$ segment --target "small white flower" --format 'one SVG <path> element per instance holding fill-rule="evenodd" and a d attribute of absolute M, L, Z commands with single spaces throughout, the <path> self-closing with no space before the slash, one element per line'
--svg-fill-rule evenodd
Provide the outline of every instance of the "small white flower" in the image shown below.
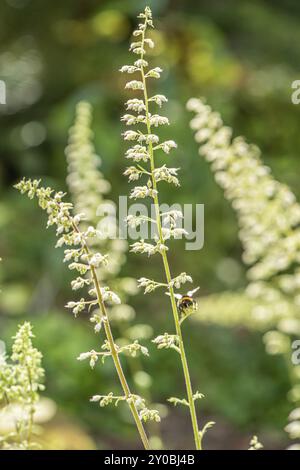
<path fill-rule="evenodd" d="M 155 114 L 156 115 L 151 115 L 150 120 L 150 124 L 155 127 L 157 127 L 161 125 L 169 125 L 169 121 L 167 117 L 162 116 Z"/>
<path fill-rule="evenodd" d="M 129 65 L 125 65 L 121 67 L 120 72 L 124 73 L 128 73 L 130 74 L 135 73 L 138 69 L 138 67 L 136 66 Z"/>
<path fill-rule="evenodd" d="M 82 311 L 85 309 L 86 303 L 84 298 L 82 298 L 77 302 L 71 301 L 67 303 L 66 308 L 72 309 L 73 313 L 74 313 L 75 317 Z"/>
<path fill-rule="evenodd" d="M 185 235 L 185 236 L 189 234 L 188 233 L 185 229 L 181 228 L 173 228 L 171 229 L 164 227 L 163 226 L 162 231 L 164 240 L 167 240 L 171 238 L 172 237 L 176 239 L 182 239 L 182 236 Z"/>
<path fill-rule="evenodd" d="M 160 144 L 159 147 L 160 148 L 167 154 L 169 154 L 171 150 L 177 148 L 177 144 L 172 140 L 168 140 Z"/>
<path fill-rule="evenodd" d="M 142 161 L 147 162 L 149 159 L 149 155 L 145 146 L 137 145 L 134 146 L 126 151 L 126 158 L 128 158 L 132 159 L 136 162 L 138 162 Z"/>
<path fill-rule="evenodd" d="M 145 123 L 146 117 L 142 115 L 135 116 L 130 114 L 126 114 L 122 116 L 121 121 L 125 121 L 126 123 L 126 125 L 130 126 L 141 123 Z"/>
<path fill-rule="evenodd" d="M 85 264 L 76 262 L 69 264 L 69 269 L 72 270 L 77 270 L 81 275 L 86 274 L 89 269 L 89 266 Z"/>
<path fill-rule="evenodd" d="M 146 109 L 145 105 L 143 100 L 138 99 L 134 98 L 136 99 L 131 99 L 127 101 L 126 105 L 126 109 L 129 110 L 135 111 L 139 113 L 140 113 Z"/>
<path fill-rule="evenodd" d="M 157 196 L 157 191 L 147 187 L 148 186 L 137 186 L 131 191 L 130 198 L 136 199 L 138 198 L 155 197 L 156 194 Z"/>
<path fill-rule="evenodd" d="M 146 78 L 154 78 L 159 79 L 161 75 L 162 71 L 163 70 L 159 67 L 155 67 L 155 68 L 148 71 L 146 75 Z"/>
<path fill-rule="evenodd" d="M 179 339 L 177 335 L 171 335 L 167 333 L 165 333 L 162 335 L 157 336 L 154 340 L 151 341 L 155 344 L 156 344 L 158 349 L 168 349 L 170 348 L 175 349 L 177 348 L 179 343 Z"/>
<path fill-rule="evenodd" d="M 157 182 L 161 181 L 165 181 L 176 186 L 179 186 L 179 181 L 177 177 L 178 168 L 169 168 L 165 166 L 167 165 L 163 165 L 162 167 L 157 168 L 153 170 L 154 177 Z"/>
<path fill-rule="evenodd" d="M 135 228 L 139 227 L 142 223 L 146 222 L 147 218 L 146 220 L 145 217 L 141 216 L 136 216 L 131 214 L 126 217 L 126 221 L 129 227 Z"/>
<path fill-rule="evenodd" d="M 89 265 L 94 267 L 97 268 L 102 264 L 106 265 L 107 263 L 108 255 L 103 255 L 100 253 L 95 253 L 91 258 L 89 262 Z"/>
<path fill-rule="evenodd" d="M 142 59 L 138 59 L 138 60 L 134 62 L 134 65 L 140 69 L 143 67 L 144 68 L 148 66 L 148 62 L 146 60 Z M 139 33 L 141 33 L 140 31 Z"/>
<path fill-rule="evenodd" d="M 125 169 L 127 170 L 124 171 L 124 175 L 129 177 L 129 181 L 134 181 L 138 180 L 143 173 L 143 172 L 136 167 L 132 166 Z"/>
<path fill-rule="evenodd" d="M 159 142 L 159 138 L 157 135 L 153 134 L 139 134 L 138 139 L 139 142 L 146 142 L 146 144 L 156 144 Z"/>
<path fill-rule="evenodd" d="M 112 291 L 111 291 L 107 288 L 101 288 L 101 293 L 104 301 L 110 302 L 115 304 L 120 305 L 121 303 L 121 301 L 118 295 Z"/>
<path fill-rule="evenodd" d="M 130 140 L 128 141 L 137 140 L 139 137 L 139 133 L 135 131 L 130 130 L 123 132 L 124 140 Z"/>
<path fill-rule="evenodd" d="M 79 277 L 75 278 L 77 279 L 71 281 L 71 284 L 72 290 L 77 290 L 84 287 L 85 285 L 89 285 L 91 281 L 91 280 L 85 278 Z"/>
<path fill-rule="evenodd" d="M 168 211 L 161 214 L 162 218 L 162 222 L 164 227 L 166 227 L 170 226 L 171 228 L 176 226 L 177 219 L 178 220 L 183 219 L 183 216 L 182 211 L 178 210 L 170 210 L 172 211 Z"/>
<path fill-rule="evenodd" d="M 158 250 L 157 245 L 153 245 L 149 243 L 146 243 L 142 238 L 141 240 L 131 245 L 131 251 L 135 253 L 144 253 L 148 255 L 149 256 L 154 255 Z"/>
<path fill-rule="evenodd" d="M 138 287 L 143 287 L 145 288 L 144 293 L 146 294 L 152 292 L 158 288 L 164 286 L 164 284 L 156 282 L 153 280 L 143 277 L 138 280 Z"/>
<path fill-rule="evenodd" d="M 101 400 L 102 396 L 100 395 L 94 395 L 90 400 L 90 402 L 97 402 Z"/>
<path fill-rule="evenodd" d="M 134 81 L 127 82 L 126 86 L 125 84 L 125 89 L 140 90 L 144 90 L 144 87 L 142 82 L 137 80 L 132 80 Z"/>
<path fill-rule="evenodd" d="M 81 353 L 77 358 L 77 360 L 82 361 L 90 358 L 91 354 L 95 351 L 91 351 L 89 352 Z"/>
<path fill-rule="evenodd" d="M 184 272 L 177 276 L 178 277 L 173 278 L 170 284 L 174 287 L 178 289 L 180 289 L 181 285 L 186 283 L 187 282 L 193 283 L 192 277 L 191 277 Z"/>
<path fill-rule="evenodd" d="M 154 102 L 160 107 L 165 103 L 169 101 L 168 100 L 164 95 L 158 94 L 157 94 L 148 99 L 149 102 L 153 101 Z"/>

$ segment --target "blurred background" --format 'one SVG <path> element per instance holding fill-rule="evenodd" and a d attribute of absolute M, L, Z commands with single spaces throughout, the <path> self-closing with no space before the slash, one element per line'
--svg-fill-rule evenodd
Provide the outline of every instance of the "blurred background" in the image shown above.
<path fill-rule="evenodd" d="M 55 238 L 53 231 L 44 231 L 45 217 L 35 205 L 18 194 L 11 186 L 23 176 L 41 178 L 56 189 L 66 189 L 66 161 L 64 152 L 77 101 L 88 100 L 94 107 L 93 131 L 96 149 L 102 160 L 101 170 L 112 186 L 108 197 L 117 202 L 119 194 L 128 194 L 129 187 L 122 174 L 126 165 L 120 117 L 124 109 L 124 78 L 118 72 L 119 67 L 132 61 L 128 48 L 137 13 L 147 4 L 152 8 L 156 26 L 155 35 L 156 47 L 153 62 L 165 69 L 158 90 L 170 98 L 164 113 L 172 119 L 167 135 L 178 143 L 173 166 L 181 168 L 181 187 L 179 191 L 161 185 L 161 201 L 205 204 L 205 246 L 200 252 L 186 251 L 180 241 L 170 260 L 174 272 L 187 271 L 201 288 L 201 297 L 226 291 L 242 292 L 247 283 L 235 214 L 215 183 L 207 163 L 200 158 L 189 127 L 190 116 L 185 109 L 185 102 L 192 96 L 205 96 L 212 107 L 221 112 L 225 123 L 233 127 L 235 135 L 243 135 L 261 148 L 264 160 L 279 180 L 288 184 L 299 198 L 299 107 L 291 104 L 291 83 L 300 77 L 300 4 L 297 0 L 194 1 L 166 0 L 132 1 L 70 0 L 43 3 L 37 0 L 2 0 L 0 7 L 0 79 L 7 84 L 7 105 L 0 105 L 0 255 L 3 260 L 0 267 L 0 336 L 9 350 L 17 324 L 26 319 L 32 322 L 36 336 L 35 344 L 43 353 L 46 372 L 46 396 L 51 399 L 53 413 L 44 430 L 44 440 L 50 448 L 132 448 L 138 446 L 136 433 L 126 407 L 100 409 L 88 400 L 94 393 L 106 393 L 115 388 L 115 372 L 109 361 L 91 371 L 87 363 L 75 361 L 80 352 L 97 348 L 98 340 L 87 318 L 74 319 L 64 306 L 72 297 L 69 286 L 70 275 L 61 261 L 62 252 L 54 250 Z M 257 433 L 267 448 L 285 448 L 289 440 L 283 430 L 291 407 L 287 397 L 290 386 L 286 364 L 281 356 L 266 355 L 261 331 L 242 322 L 231 327 L 193 320 L 185 323 L 184 328 L 194 387 L 206 395 L 199 405 L 199 417 L 202 425 L 209 419 L 217 422 L 205 438 L 205 448 L 247 448 L 252 435 Z M 147 388 L 153 402 L 165 404 L 168 397 L 185 395 L 181 372 L 172 352 L 156 350 L 148 338 L 150 357 L 142 361 L 147 375 L 140 377 L 140 386 Z M 137 313 L 136 322 L 150 324 L 154 335 L 173 330 L 167 300 L 159 293 L 145 297 L 141 292 L 129 299 Z M 188 448 L 192 438 L 188 414 L 185 409 L 168 407 L 168 415 L 162 422 L 161 429 L 152 431 L 167 447 Z M 142 257 L 130 254 L 122 269 L 122 276 L 162 278 L 161 261 L 153 257 L 149 263 Z"/>

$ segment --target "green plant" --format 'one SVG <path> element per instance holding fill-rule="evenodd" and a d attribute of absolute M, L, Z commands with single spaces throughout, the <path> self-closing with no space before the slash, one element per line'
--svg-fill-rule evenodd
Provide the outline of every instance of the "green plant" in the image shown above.
<path fill-rule="evenodd" d="M 0 437 L 0 448 L 7 449 L 25 449 L 27 450 L 39 448 L 33 439 L 34 431 L 34 417 L 36 404 L 39 400 L 39 392 L 44 390 L 43 380 L 44 376 L 44 370 L 41 363 L 42 355 L 37 349 L 33 347 L 32 340 L 34 336 L 32 332 L 32 325 L 28 322 L 23 323 L 25 324 L 20 325 L 16 334 L 13 338 L 14 342 L 12 348 L 12 353 L 9 361 L 4 351 L 0 352 L 0 405 L 2 409 L 16 413 L 15 422 L 15 431 L 10 432 L 6 435 Z"/>
<path fill-rule="evenodd" d="M 82 297 L 76 301 L 71 301 L 67 304 L 67 308 L 71 309 L 76 316 L 87 308 L 89 312 L 94 308 L 91 314 L 91 320 L 95 325 L 95 330 L 98 334 L 103 327 L 106 338 L 100 351 L 92 350 L 81 354 L 78 359 L 83 360 L 89 359 L 90 365 L 93 369 L 99 358 L 104 362 L 107 357 L 111 357 L 113 361 L 124 395 L 116 396 L 111 392 L 105 395 L 96 395 L 92 397 L 91 402 L 99 402 L 100 406 L 105 406 L 113 403 L 117 405 L 122 401 L 127 401 L 145 449 L 149 449 L 149 442 L 142 421 L 154 420 L 159 422 L 160 418 L 157 411 L 148 409 L 143 398 L 131 392 L 121 364 L 120 355 L 126 353 L 134 357 L 139 353 L 148 355 L 148 350 L 136 340 L 130 344 L 120 347 L 115 343 L 107 310 L 106 304 L 120 304 L 120 300 L 116 293 L 109 289 L 109 287 L 100 285 L 97 270 L 100 266 L 108 262 L 108 256 L 94 250 L 90 245 L 90 241 L 99 235 L 96 229 L 90 225 L 84 232 L 80 230 L 79 225 L 84 215 L 72 215 L 73 205 L 63 201 L 64 196 L 63 192 L 55 192 L 50 188 L 40 187 L 40 182 L 36 180 L 32 181 L 24 179 L 15 186 L 22 194 L 26 194 L 30 199 L 37 198 L 39 205 L 48 215 L 47 227 L 55 225 L 58 239 L 56 247 L 66 246 L 64 259 L 69 265 L 70 270 L 77 272 L 77 277 L 71 283 L 72 289 L 76 291 L 88 286 L 90 301 Z"/>
<path fill-rule="evenodd" d="M 158 186 L 162 181 L 179 186 L 178 173 L 178 168 L 170 168 L 166 165 L 157 168 L 155 156 L 158 152 L 169 154 L 171 150 L 177 147 L 176 143 L 172 140 L 161 142 L 158 135 L 153 132 L 153 128 L 169 124 L 168 118 L 157 114 L 152 114 L 150 110 L 151 104 L 160 107 L 168 100 L 165 96 L 158 94 L 149 96 L 148 81 L 152 79 L 159 79 L 162 71 L 160 67 L 151 68 L 145 58 L 147 54 L 145 49 L 154 47 L 154 43 L 149 34 L 149 28 L 153 28 L 152 14 L 150 8 L 146 7 L 144 12 L 138 16 L 142 21 L 133 33 L 135 40 L 130 46 L 130 50 L 139 57 L 132 65 L 126 65 L 121 68 L 121 72 L 138 75 L 140 79 L 129 81 L 124 88 L 128 90 L 138 91 L 142 95 L 142 99 L 136 98 L 127 100 L 126 109 L 136 114 L 125 114 L 121 119 L 129 126 L 138 126 L 137 130 L 127 130 L 123 133 L 125 141 L 133 141 L 137 143 L 126 151 L 126 158 L 132 160 L 134 164 L 126 169 L 124 173 L 133 182 L 145 176 L 146 184 L 142 186 L 135 186 L 132 190 L 130 196 L 133 200 L 139 199 L 150 198 L 154 206 L 155 214 L 155 221 L 143 216 L 128 216 L 128 224 L 133 227 L 150 222 L 155 223 L 157 231 L 157 239 L 155 243 L 148 243 L 142 239 L 131 246 L 131 251 L 137 253 L 143 253 L 149 256 L 157 253 L 161 256 L 165 274 L 166 284 L 145 278 L 139 279 L 139 285 L 145 288 L 145 293 L 151 292 L 161 287 L 165 287 L 170 297 L 171 307 L 175 325 L 175 335 L 166 333 L 157 337 L 154 341 L 159 348 L 172 348 L 179 354 L 183 371 L 187 395 L 187 399 L 181 400 L 172 398 L 171 400 L 188 406 L 191 418 L 196 449 L 201 449 L 202 436 L 206 428 L 202 431 L 199 430 L 196 412 L 195 401 L 203 395 L 193 392 L 182 332 L 182 323 L 177 306 L 175 291 L 187 282 L 192 282 L 192 278 L 184 272 L 172 278 L 168 256 L 167 240 L 185 232 L 182 228 L 176 228 L 176 220 L 182 218 L 180 211 L 161 212 Z M 169 228 L 165 226 L 169 223 Z"/>

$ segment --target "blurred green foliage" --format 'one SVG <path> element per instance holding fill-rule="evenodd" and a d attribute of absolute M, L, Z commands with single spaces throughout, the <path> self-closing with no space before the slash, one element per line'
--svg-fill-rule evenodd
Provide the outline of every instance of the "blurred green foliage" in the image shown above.
<path fill-rule="evenodd" d="M 111 390 L 114 385 L 114 373 L 108 364 L 93 374 L 85 364 L 76 362 L 77 353 L 91 348 L 97 340 L 90 325 L 83 321 L 76 322 L 62 309 L 70 294 L 68 286 L 69 274 L 61 265 L 61 252 L 53 249 L 54 233 L 41 231 L 46 219 L 35 206 L 18 195 L 11 185 L 22 176 L 39 177 L 56 188 L 65 189 L 66 164 L 64 152 L 76 102 L 82 99 L 90 101 L 95 109 L 94 117 L 95 145 L 103 161 L 102 171 L 112 184 L 111 198 L 117 202 L 118 194 L 128 194 L 127 181 L 122 175 L 125 165 L 123 143 L 120 138 L 122 127 L 119 121 L 125 97 L 124 81 L 118 72 L 119 67 L 128 61 L 128 42 L 136 14 L 149 2 L 158 28 L 155 32 L 158 56 L 153 57 L 154 65 L 161 65 L 165 69 L 159 90 L 170 98 L 165 113 L 171 117 L 171 127 L 166 132 L 179 143 L 174 166 L 181 167 L 182 190 L 174 192 L 162 186 L 162 199 L 171 202 L 205 203 L 205 246 L 201 252 L 183 252 L 183 245 L 178 241 L 171 260 L 173 270 L 190 272 L 203 295 L 228 289 L 237 290 L 245 286 L 245 270 L 240 260 L 241 251 L 234 214 L 214 181 L 207 164 L 197 156 L 197 149 L 188 126 L 189 117 L 184 104 L 191 95 L 206 96 L 211 105 L 223 114 L 224 121 L 262 149 L 264 158 L 278 179 L 290 185 L 295 194 L 300 197 L 298 178 L 300 164 L 296 151 L 300 143 L 298 128 L 299 108 L 291 104 L 291 82 L 299 77 L 300 65 L 299 39 L 300 4 L 295 0 L 282 1 L 252 0 L 203 1 L 154 0 L 136 2 L 132 0 L 68 0 L 44 4 L 37 0 L 2 0 L 0 7 L 0 79 L 7 83 L 7 106 L 0 105 L 0 253 L 3 260 L 0 267 L 1 298 L 0 303 L 0 321 L 1 337 L 8 340 L 18 321 L 27 317 L 34 323 L 38 347 L 44 353 L 48 395 L 55 399 L 61 411 L 71 415 L 91 432 L 101 434 L 104 426 L 113 435 L 121 422 L 124 437 L 136 438 L 125 410 L 118 415 L 107 410 L 97 413 L 87 399 L 101 388 Z M 281 430 L 288 412 L 285 396 L 289 388 L 285 366 L 280 358 L 266 357 L 260 334 L 237 328 L 193 324 L 185 327 L 190 338 L 189 351 L 195 384 L 207 397 L 200 405 L 203 410 L 245 429 L 259 431 L 265 427 Z M 145 363 L 146 370 L 154 375 L 153 395 L 160 403 L 172 394 L 183 394 L 183 386 L 179 383 L 172 353 L 157 353 L 152 347 L 150 359 Z M 153 324 L 159 333 L 170 330 L 166 314 L 167 300 L 159 296 L 145 297 L 141 295 L 134 299 L 139 321 Z M 123 269 L 124 275 L 160 278 L 160 263 L 144 263 L 144 259 L 131 255 Z"/>

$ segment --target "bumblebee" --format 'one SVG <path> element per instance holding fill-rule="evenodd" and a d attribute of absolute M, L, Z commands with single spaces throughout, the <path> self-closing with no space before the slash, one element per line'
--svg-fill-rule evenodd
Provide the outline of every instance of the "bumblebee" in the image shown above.
<path fill-rule="evenodd" d="M 179 313 L 180 313 L 181 321 L 196 310 L 198 306 L 196 301 L 193 297 L 193 296 L 199 289 L 199 287 L 198 287 L 191 291 L 188 291 L 185 295 L 178 294 L 174 294 L 174 295 L 177 300 L 177 305 Z M 168 292 L 167 295 L 171 295 Z"/>

